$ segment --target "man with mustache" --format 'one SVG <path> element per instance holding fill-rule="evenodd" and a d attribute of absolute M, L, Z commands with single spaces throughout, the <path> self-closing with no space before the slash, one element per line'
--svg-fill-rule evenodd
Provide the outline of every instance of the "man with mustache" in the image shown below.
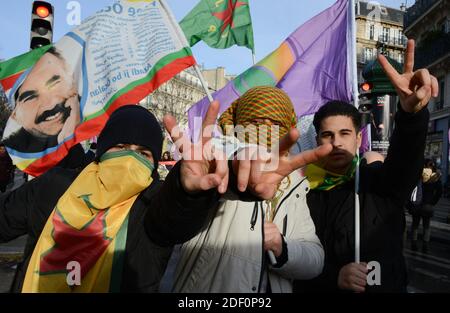
<path fill-rule="evenodd" d="M 356 153 L 361 144 L 361 118 L 357 108 L 344 102 L 332 101 L 326 104 L 315 114 L 313 123 L 317 133 L 317 145 L 332 144 L 334 149 L 322 162 L 306 166 L 306 174 L 311 185 L 311 190 L 306 197 L 317 232 L 325 251 L 325 265 L 321 275 L 313 280 L 296 282 L 296 291 L 335 291 L 344 290 L 356 292 L 406 292 L 407 280 L 405 261 L 403 255 L 403 236 L 405 221 L 403 205 L 417 182 L 422 168 L 429 116 L 427 105 L 431 97 L 438 96 L 438 81 L 425 69 L 414 70 L 414 41 L 410 40 L 407 47 L 403 74 L 398 73 L 381 54 L 378 59 L 397 92 L 400 102 L 395 118 L 395 128 L 391 138 L 388 153 L 384 163 L 378 160 L 369 164 L 364 159 L 360 166 L 359 189 L 361 234 L 360 239 L 361 263 L 355 263 L 355 174 L 358 161 Z M 380 264 L 380 285 L 367 285 L 368 274 L 367 263 L 375 261 Z"/>
<path fill-rule="evenodd" d="M 40 58 L 22 84 L 17 90 L 14 95 L 15 108 L 8 123 L 7 129 L 11 129 L 18 124 L 20 128 L 12 133 L 6 133 L 3 141 L 8 147 L 21 152 L 39 152 L 57 145 L 73 132 L 80 120 L 80 112 L 79 97 L 75 80 L 70 72 L 64 59 L 55 49 L 51 48 Z"/>

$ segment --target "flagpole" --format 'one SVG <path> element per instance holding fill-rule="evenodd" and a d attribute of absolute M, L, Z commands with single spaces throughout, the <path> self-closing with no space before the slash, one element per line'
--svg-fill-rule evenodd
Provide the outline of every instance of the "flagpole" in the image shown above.
<path fill-rule="evenodd" d="M 195 63 L 194 68 L 201 83 L 207 95 L 209 101 L 211 102 L 215 101 L 214 100 L 210 92 L 206 81 L 205 81 L 203 76 L 197 64 L 196 65 Z"/>
<path fill-rule="evenodd" d="M 161 5 L 165 10 L 168 14 L 168 16 L 172 23 L 174 27 L 176 34 L 179 38 L 183 44 L 185 46 L 189 47 L 189 44 L 184 34 L 174 16 L 170 8 L 165 2 L 165 0 L 159 0 L 159 1 Z M 214 101 L 214 100 L 209 90 L 207 83 L 204 78 L 198 66 L 199 65 L 195 63 L 194 68 L 201 83 L 202 87 L 203 87 L 210 102 Z"/>
<path fill-rule="evenodd" d="M 356 29 L 355 6 L 355 0 L 349 0 L 349 13 L 350 21 L 349 21 L 351 33 L 351 49 L 352 47 L 351 56 L 352 81 L 353 97 L 353 103 L 358 110 L 359 106 L 359 100 L 357 68 L 357 61 L 356 38 Z M 359 189 L 359 178 L 360 173 L 359 168 L 359 149 L 357 149 L 356 154 L 358 161 L 356 166 L 355 179 L 355 262 L 360 264 L 360 212 Z"/>

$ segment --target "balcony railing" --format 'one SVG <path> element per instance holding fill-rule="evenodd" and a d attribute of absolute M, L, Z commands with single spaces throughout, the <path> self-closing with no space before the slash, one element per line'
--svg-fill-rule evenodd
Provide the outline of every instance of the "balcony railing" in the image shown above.
<path fill-rule="evenodd" d="M 417 0 L 414 5 L 407 9 L 407 11 L 404 17 L 404 28 L 406 29 L 422 16 L 425 12 L 435 4 L 442 0 Z"/>
<path fill-rule="evenodd" d="M 447 33 L 436 39 L 432 43 L 425 46 L 420 47 L 416 50 L 415 57 L 415 68 L 421 68 L 425 67 L 429 65 L 448 54 L 449 54 L 450 50 L 450 33 Z"/>
<path fill-rule="evenodd" d="M 382 35 L 378 37 L 378 42 L 381 43 L 394 46 L 406 47 L 407 39 L 405 36 L 399 37 L 387 37 Z"/>
<path fill-rule="evenodd" d="M 362 54 L 358 54 L 357 57 L 357 62 L 359 63 L 366 64 L 375 59 L 377 57 L 374 55 L 365 55 L 364 53 Z"/>

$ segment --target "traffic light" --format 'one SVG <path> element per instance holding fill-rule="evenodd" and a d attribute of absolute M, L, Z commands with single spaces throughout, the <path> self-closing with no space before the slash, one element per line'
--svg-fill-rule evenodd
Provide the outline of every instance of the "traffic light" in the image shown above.
<path fill-rule="evenodd" d="M 358 109 L 361 114 L 362 118 L 362 125 L 367 125 L 370 121 L 370 112 L 372 111 L 373 107 L 372 103 L 372 99 L 373 93 L 372 95 L 373 83 L 371 82 L 364 82 L 359 85 L 359 107 Z"/>
<path fill-rule="evenodd" d="M 372 98 L 372 94 L 373 88 L 374 87 L 372 82 L 366 82 L 368 81 L 364 82 L 359 85 L 359 98 L 362 100 L 369 100 Z"/>
<path fill-rule="evenodd" d="M 30 45 L 30 49 L 38 48 L 49 44 L 52 42 L 53 32 L 53 22 L 54 18 L 53 11 L 54 13 L 53 7 L 50 3 L 43 1 L 34 1 L 32 5 L 31 32 Z"/>
<path fill-rule="evenodd" d="M 362 93 L 364 93 L 371 92 L 373 88 L 373 84 L 370 82 L 365 82 L 361 84 L 360 85 L 360 89 Z"/>

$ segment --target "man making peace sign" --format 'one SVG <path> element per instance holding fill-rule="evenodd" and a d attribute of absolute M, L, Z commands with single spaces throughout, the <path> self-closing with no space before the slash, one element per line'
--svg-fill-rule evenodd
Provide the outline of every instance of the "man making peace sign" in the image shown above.
<path fill-rule="evenodd" d="M 398 73 L 381 54 L 378 58 L 379 62 L 395 88 L 400 99 L 400 104 L 395 117 L 395 129 L 390 140 L 389 150 L 384 163 L 379 161 L 368 164 L 363 160 L 360 166 L 360 179 L 359 190 L 361 213 L 361 263 L 354 263 L 355 185 L 354 176 L 357 164 L 356 150 L 361 146 L 361 117 L 356 108 L 349 104 L 337 101 L 328 102 L 315 115 L 313 123 L 316 129 L 318 145 L 331 144 L 333 148 L 332 152 L 320 162 L 306 167 L 306 175 L 310 181 L 312 190 L 307 194 L 307 201 L 317 232 L 325 251 L 325 263 L 323 272 L 318 278 L 304 282 L 297 282 L 296 291 L 330 291 L 347 290 L 359 292 L 370 291 L 393 292 L 405 292 L 407 283 L 405 261 L 402 253 L 403 247 L 402 241 L 405 224 L 403 205 L 419 178 L 423 162 L 425 142 L 429 117 L 429 113 L 426 107 L 431 97 L 438 94 L 437 80 L 425 69 L 414 70 L 414 40 L 408 40 L 403 74 Z M 380 285 L 367 286 L 367 262 L 376 261 L 380 264 Z"/>

